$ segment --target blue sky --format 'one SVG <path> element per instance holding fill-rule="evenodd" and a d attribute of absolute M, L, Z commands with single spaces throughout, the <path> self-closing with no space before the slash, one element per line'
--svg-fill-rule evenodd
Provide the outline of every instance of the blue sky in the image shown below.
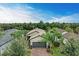
<path fill-rule="evenodd" d="M 22 23 L 27 22 L 25 23 L 32 22 L 39 22 L 41 20 L 45 22 L 51 22 L 49 23 L 54 22 L 58 22 L 63 23 L 61 22 L 71 23 L 75 23 L 73 22 L 78 23 L 79 23 L 79 4 L 77 3 L 15 3 L 13 4 L 0 4 L 0 23 Z"/>
<path fill-rule="evenodd" d="M 53 3 L 49 4 L 51 3 L 45 4 L 40 4 L 36 3 L 38 4 L 27 4 L 37 9 L 40 9 L 44 11 L 44 10 L 47 11 L 51 11 L 49 12 L 54 13 L 60 15 L 68 15 L 79 12 L 79 4 L 75 4 L 77 3 L 73 4 L 63 3 Z"/>

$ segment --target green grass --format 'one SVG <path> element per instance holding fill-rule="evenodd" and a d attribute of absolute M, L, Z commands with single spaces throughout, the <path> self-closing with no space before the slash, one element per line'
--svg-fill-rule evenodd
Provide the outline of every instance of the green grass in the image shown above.
<path fill-rule="evenodd" d="M 15 31 L 15 32 L 11 34 L 14 38 L 19 38 L 26 33 L 26 30 L 17 30 L 19 31 Z"/>
<path fill-rule="evenodd" d="M 0 31 L 0 39 L 4 34 L 4 32 L 2 31 Z"/>
<path fill-rule="evenodd" d="M 55 47 L 51 49 L 51 54 L 49 55 L 56 56 L 63 56 L 63 54 L 61 54 L 61 52 L 60 47 Z"/>

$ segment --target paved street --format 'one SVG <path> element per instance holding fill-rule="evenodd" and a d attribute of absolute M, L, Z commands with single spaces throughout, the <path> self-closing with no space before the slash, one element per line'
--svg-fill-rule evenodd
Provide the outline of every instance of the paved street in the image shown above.
<path fill-rule="evenodd" d="M 0 49 L 1 47 L 2 46 L 11 40 L 12 40 L 12 38 L 10 34 L 16 31 L 16 29 L 8 29 L 10 30 L 6 30 L 4 33 L 3 37 L 1 38 L 0 39 Z"/>

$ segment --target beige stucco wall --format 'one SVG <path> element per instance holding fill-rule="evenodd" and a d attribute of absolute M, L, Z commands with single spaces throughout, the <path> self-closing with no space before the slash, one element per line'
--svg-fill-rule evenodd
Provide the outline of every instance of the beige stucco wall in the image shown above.
<path fill-rule="evenodd" d="M 40 37 L 35 38 L 31 40 L 30 39 L 30 44 L 31 46 L 33 42 L 44 42 L 42 41 L 43 39 L 43 38 L 39 36 Z M 46 47 L 48 48 L 48 43 L 46 43 Z"/>
<path fill-rule="evenodd" d="M 33 39 L 30 40 L 30 45 L 32 45 L 32 42 L 42 42 L 42 40 L 43 38 L 39 36 L 40 37 L 37 37 Z"/>
<path fill-rule="evenodd" d="M 31 31 L 28 33 L 27 32 L 27 36 L 31 36 L 30 37 L 29 41 L 30 39 L 30 44 L 31 46 L 33 42 L 44 42 L 42 40 L 44 39 L 41 37 L 44 33 L 45 35 L 45 31 L 41 29 L 37 29 L 39 28 L 35 29 Z M 48 44 L 46 44 L 47 46 L 48 48 Z"/>

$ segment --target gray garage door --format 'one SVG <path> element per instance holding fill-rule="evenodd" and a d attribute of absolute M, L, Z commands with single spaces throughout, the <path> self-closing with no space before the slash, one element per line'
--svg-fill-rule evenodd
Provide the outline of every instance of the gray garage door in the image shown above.
<path fill-rule="evenodd" d="M 33 41 L 32 48 L 46 48 L 46 43 L 44 42 L 34 42 Z"/>

